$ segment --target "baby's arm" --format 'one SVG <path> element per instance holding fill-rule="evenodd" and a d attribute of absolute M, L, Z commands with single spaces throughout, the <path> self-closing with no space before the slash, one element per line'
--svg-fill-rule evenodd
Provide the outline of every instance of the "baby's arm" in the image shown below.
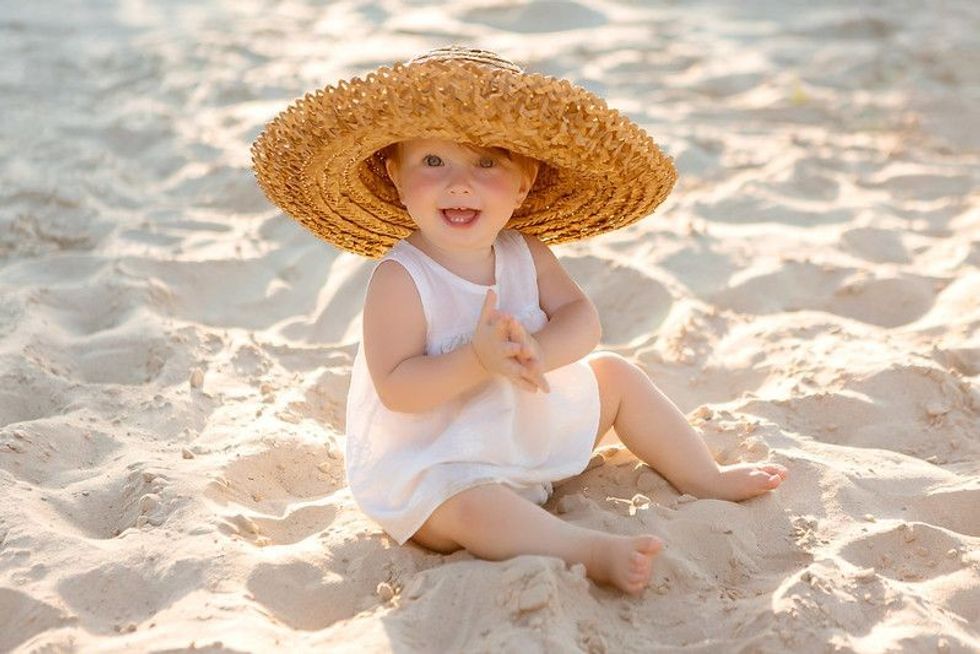
<path fill-rule="evenodd" d="M 390 410 L 413 413 L 426 411 L 452 399 L 486 381 L 490 376 L 471 347 L 461 347 L 444 355 L 425 356 L 426 322 L 418 292 L 408 272 L 398 262 L 386 261 L 379 264 L 368 287 L 363 314 L 363 344 L 367 365 L 376 390 L 383 404 Z"/>
<path fill-rule="evenodd" d="M 412 413 L 428 411 L 468 391 L 495 375 L 503 375 L 532 393 L 539 387 L 548 389 L 542 374 L 525 370 L 515 357 L 524 346 L 508 339 L 507 316 L 495 310 L 496 297 L 491 290 L 486 296 L 472 342 L 443 355 L 425 356 L 426 324 L 421 302 L 414 284 L 407 271 L 395 262 L 382 262 L 374 273 L 366 296 L 363 325 L 363 345 L 369 371 L 376 390 L 383 404 L 391 410 Z"/>
<path fill-rule="evenodd" d="M 533 258 L 537 274 L 540 307 L 548 316 L 549 322 L 540 330 L 532 335 L 541 349 L 544 372 L 575 362 L 594 350 L 601 338 L 601 327 L 597 311 L 591 301 L 571 278 L 548 247 L 535 237 L 524 235 Z"/>

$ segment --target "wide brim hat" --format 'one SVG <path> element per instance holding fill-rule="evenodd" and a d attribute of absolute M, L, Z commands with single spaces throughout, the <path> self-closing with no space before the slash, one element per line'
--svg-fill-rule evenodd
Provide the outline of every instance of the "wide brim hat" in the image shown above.
<path fill-rule="evenodd" d="M 304 95 L 268 123 L 252 147 L 253 165 L 259 185 L 271 201 L 322 239 L 342 249 L 377 259 L 416 228 L 385 169 L 383 149 L 396 142 L 419 138 L 434 138 L 486 147 L 501 147 L 540 161 L 539 171 L 529 194 L 506 225 L 551 244 L 581 239 L 627 226 L 648 215 L 668 196 L 677 176 L 672 162 L 645 131 L 596 95 L 564 79 L 527 72 L 492 52 L 453 47 L 432 52 Z"/>

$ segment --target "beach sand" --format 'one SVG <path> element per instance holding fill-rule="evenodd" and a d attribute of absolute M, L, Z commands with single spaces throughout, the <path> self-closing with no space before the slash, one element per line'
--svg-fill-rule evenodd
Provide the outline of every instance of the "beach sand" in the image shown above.
<path fill-rule="evenodd" d="M 0 651 L 64 651 L 639 652 L 688 650 L 703 652 L 963 652 L 980 650 L 980 19 L 978 3 L 588 2 L 470 1 L 441 4 L 399 0 L 192 2 L 7 2 L 0 11 L 0 86 L 4 97 L 0 165 Z M 499 563 L 397 546 L 358 510 L 344 481 L 344 408 L 370 262 L 330 248 L 267 203 L 251 174 L 249 147 L 266 122 L 304 92 L 452 42 L 492 48 L 545 74 L 565 76 L 598 93 L 647 129 L 677 163 L 679 184 L 655 215 L 619 232 L 554 249 L 603 316 L 603 347 L 633 359 L 690 418 L 722 462 L 772 460 L 792 472 L 778 492 L 738 504 L 683 496 L 608 436 L 586 473 L 560 483 L 546 508 L 573 523 L 621 534 L 657 533 L 666 543 L 644 596 L 633 598 L 594 584 L 560 560 L 530 555 Z"/>

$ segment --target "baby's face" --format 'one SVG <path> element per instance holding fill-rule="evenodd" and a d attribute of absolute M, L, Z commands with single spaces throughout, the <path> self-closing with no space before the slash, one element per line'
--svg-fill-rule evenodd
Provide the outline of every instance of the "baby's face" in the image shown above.
<path fill-rule="evenodd" d="M 388 161 L 388 170 L 411 217 L 428 240 L 444 249 L 465 249 L 489 247 L 524 199 L 532 182 L 517 163 L 509 158 L 505 152 L 495 149 L 475 149 L 449 141 L 433 139 L 416 139 L 402 143 L 396 161 Z"/>

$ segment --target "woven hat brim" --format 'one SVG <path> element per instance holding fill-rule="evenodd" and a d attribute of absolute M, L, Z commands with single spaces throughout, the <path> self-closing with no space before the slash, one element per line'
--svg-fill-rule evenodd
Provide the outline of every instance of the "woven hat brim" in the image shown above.
<path fill-rule="evenodd" d="M 386 173 L 379 151 L 392 143 L 417 138 L 435 138 L 490 147 L 503 147 L 543 162 L 535 184 L 507 225 L 552 244 L 580 239 L 627 226 L 652 212 L 667 197 L 677 177 L 673 164 L 644 130 L 590 92 L 565 80 L 464 61 L 440 60 L 381 68 L 365 77 L 341 82 L 300 98 L 268 124 L 251 149 L 257 180 L 267 197 L 318 236 L 343 249 L 376 259 L 416 228 Z"/>

